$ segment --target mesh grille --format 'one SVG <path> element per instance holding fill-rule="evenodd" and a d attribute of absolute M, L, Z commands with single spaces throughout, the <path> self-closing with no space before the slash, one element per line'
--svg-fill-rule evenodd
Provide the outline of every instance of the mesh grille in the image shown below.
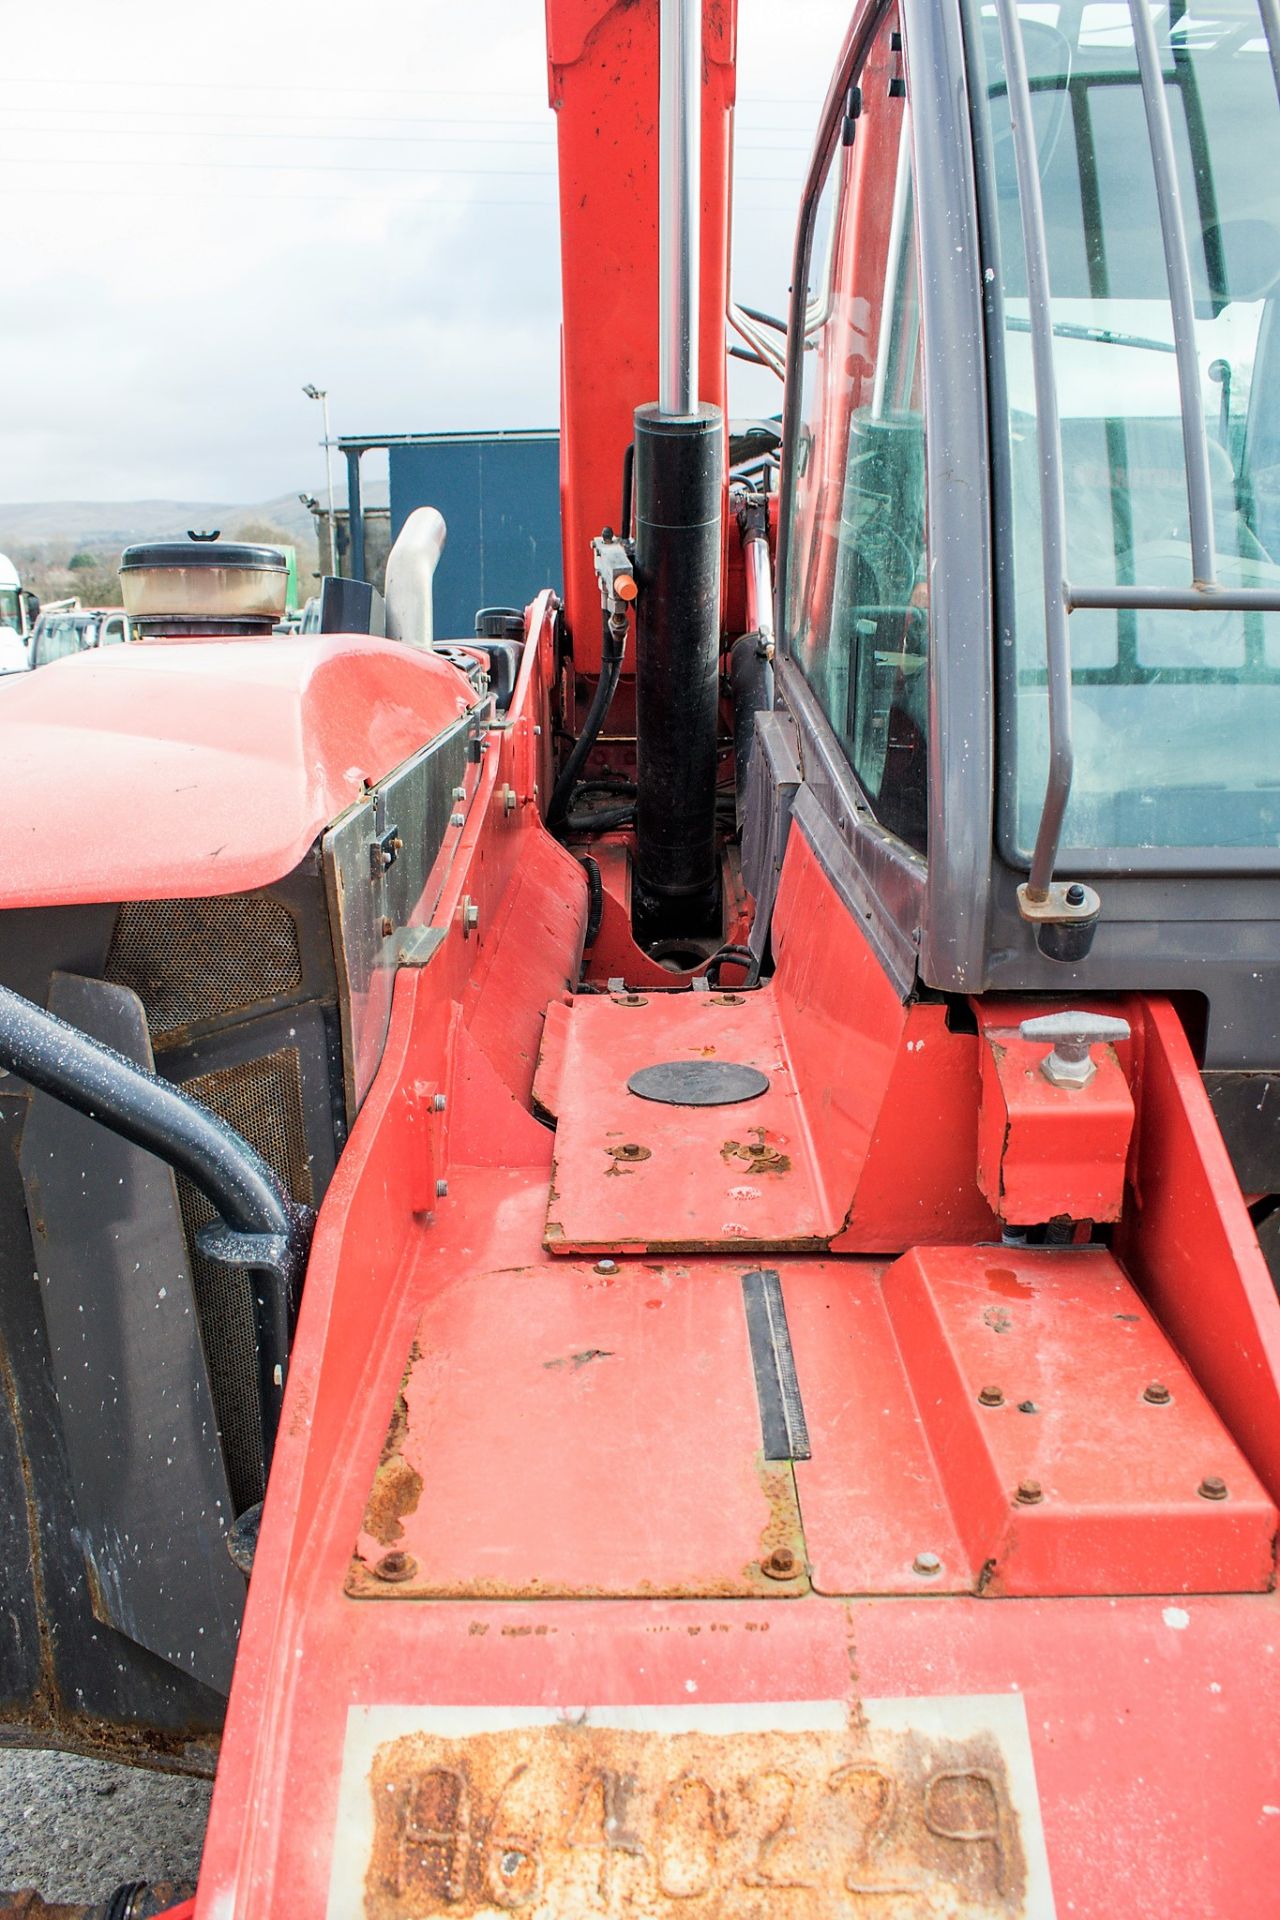
<path fill-rule="evenodd" d="M 262 893 L 210 899 L 130 902 L 120 907 L 105 968 L 105 978 L 135 990 L 144 1004 L 153 1038 L 162 1038 L 196 1021 L 215 1018 L 296 992 L 303 982 L 296 924 L 285 906 Z"/>
<path fill-rule="evenodd" d="M 183 1222 L 189 1244 L 196 1302 L 232 1496 L 237 1514 L 263 1497 L 264 1492 L 257 1407 L 258 1394 L 250 1275 L 208 1260 L 195 1251 L 195 1232 L 214 1217 L 210 1202 L 181 1175 L 177 1182 Z M 213 1071 L 182 1083 L 183 1090 L 219 1114 L 275 1168 L 296 1200 L 311 1204 L 313 1188 L 303 1125 L 300 1060 L 297 1048 L 286 1048 L 239 1065 Z"/>

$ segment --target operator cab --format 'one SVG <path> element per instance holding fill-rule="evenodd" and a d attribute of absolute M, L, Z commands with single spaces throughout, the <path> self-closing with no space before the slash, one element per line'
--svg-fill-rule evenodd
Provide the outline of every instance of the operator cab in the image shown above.
<path fill-rule="evenodd" d="M 779 554 L 780 692 L 799 738 L 806 830 L 902 991 L 1098 994 L 1137 988 L 1173 995 L 1199 1054 L 1229 1139 L 1244 1076 L 1279 1068 L 1280 696 L 1280 239 L 1274 182 L 1280 178 L 1280 35 L 1270 7 L 1241 4 L 1148 12 L 1113 2 L 931 5 L 897 0 L 857 11 L 827 104 L 799 224 L 790 335 Z M 1266 1144 L 1265 1190 L 1280 1191 L 1280 1152 Z"/>

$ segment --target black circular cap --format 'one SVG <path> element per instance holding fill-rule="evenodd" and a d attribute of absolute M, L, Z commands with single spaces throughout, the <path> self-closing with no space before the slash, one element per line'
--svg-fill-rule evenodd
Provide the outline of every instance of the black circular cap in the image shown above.
<path fill-rule="evenodd" d="M 477 638 L 495 640 L 522 640 L 524 636 L 524 614 L 516 609 L 496 606 L 479 608 L 475 616 L 475 633 Z"/>
<path fill-rule="evenodd" d="M 202 541 L 139 544 L 125 548 L 120 561 L 121 569 L 210 567 L 283 572 L 287 571 L 286 557 L 279 549 L 270 546 Z"/>
<path fill-rule="evenodd" d="M 665 1062 L 641 1069 L 632 1074 L 626 1083 L 629 1091 L 647 1100 L 679 1106 L 719 1106 L 749 1101 L 764 1093 L 770 1085 L 768 1076 L 758 1069 L 741 1063 L 703 1060 Z"/>

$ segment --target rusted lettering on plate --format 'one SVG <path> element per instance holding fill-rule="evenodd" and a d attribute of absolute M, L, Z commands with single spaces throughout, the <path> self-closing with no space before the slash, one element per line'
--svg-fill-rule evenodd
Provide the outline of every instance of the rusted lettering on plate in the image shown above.
<path fill-rule="evenodd" d="M 373 1808 L 373 1847 L 363 1887 L 366 1920 L 422 1920 L 518 1912 L 537 1920 L 601 1916 L 656 1920 L 703 1914 L 721 1920 L 759 1920 L 782 1913 L 794 1920 L 838 1920 L 862 1914 L 885 1920 L 1027 1920 L 1028 1871 L 1004 1750 L 994 1734 L 978 1731 L 952 1737 L 880 1726 L 791 1731 L 669 1732 L 565 1722 L 451 1736 L 416 1731 L 377 1746 L 367 1781 Z"/>

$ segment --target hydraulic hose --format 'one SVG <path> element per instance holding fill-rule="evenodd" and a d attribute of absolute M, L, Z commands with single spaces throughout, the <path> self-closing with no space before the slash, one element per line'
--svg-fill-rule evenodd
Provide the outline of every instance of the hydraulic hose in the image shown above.
<path fill-rule="evenodd" d="M 253 1290 L 265 1463 L 270 1461 L 293 1322 L 315 1215 L 292 1199 L 273 1168 L 225 1121 L 167 1081 L 9 989 L 0 987 L 0 1064 L 29 1084 L 158 1157 L 186 1176 L 207 1197 L 218 1217 L 197 1235 L 200 1252 L 222 1263 L 245 1268 L 260 1277 Z"/>
<path fill-rule="evenodd" d="M 606 615 L 603 624 L 602 667 L 585 723 L 555 785 L 548 810 L 547 825 L 553 832 L 564 825 L 578 776 L 598 738 L 619 680 L 625 647 L 626 619 L 616 620 Z"/>

